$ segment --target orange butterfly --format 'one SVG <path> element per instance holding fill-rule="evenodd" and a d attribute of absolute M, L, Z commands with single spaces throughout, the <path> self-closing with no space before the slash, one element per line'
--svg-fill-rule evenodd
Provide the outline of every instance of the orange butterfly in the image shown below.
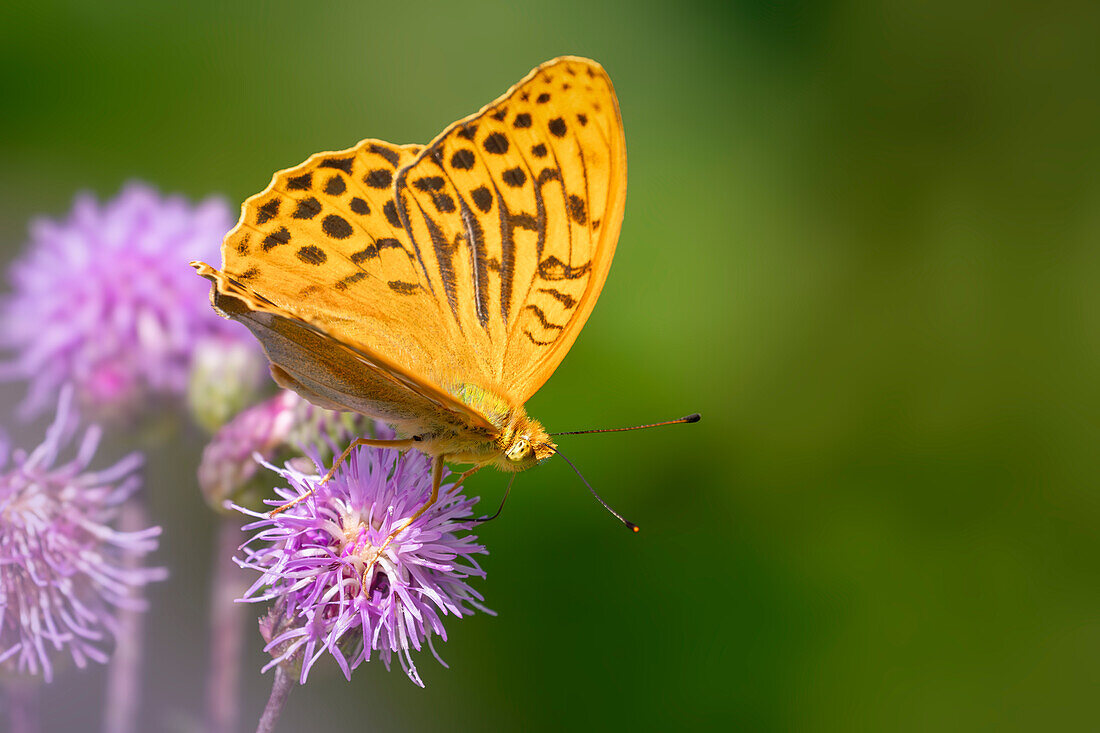
<path fill-rule="evenodd" d="M 240 221 L 224 240 L 222 272 L 200 262 L 192 265 L 214 284 L 211 297 L 215 310 L 248 326 L 266 349 L 275 381 L 325 408 L 357 412 L 392 423 L 404 438 L 394 441 L 360 440 L 355 443 L 417 449 L 435 457 L 431 504 L 436 498 L 444 461 L 520 472 L 551 456 L 557 447 L 540 424 L 527 416 L 523 406 L 562 361 L 595 305 L 611 264 L 625 207 L 626 149 L 618 103 L 609 78 L 599 63 L 583 58 L 561 57 L 540 65 L 496 101 L 450 126 L 425 147 L 365 140 L 348 150 L 318 153 L 299 166 L 276 173 L 267 189 L 245 201 Z"/>

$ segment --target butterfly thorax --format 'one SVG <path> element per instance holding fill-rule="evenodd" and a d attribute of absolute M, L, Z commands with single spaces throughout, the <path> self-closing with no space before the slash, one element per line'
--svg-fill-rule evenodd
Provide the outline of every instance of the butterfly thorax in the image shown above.
<path fill-rule="evenodd" d="M 444 455 L 449 462 L 460 464 L 491 465 L 501 470 L 510 472 L 526 470 L 552 455 L 556 447 L 539 422 L 531 419 L 522 406 L 514 405 L 493 391 L 474 384 L 462 383 L 447 390 L 486 417 L 497 430 L 496 435 L 482 437 L 468 432 L 426 435 L 422 439 L 424 444 L 421 450 L 434 455 Z"/>

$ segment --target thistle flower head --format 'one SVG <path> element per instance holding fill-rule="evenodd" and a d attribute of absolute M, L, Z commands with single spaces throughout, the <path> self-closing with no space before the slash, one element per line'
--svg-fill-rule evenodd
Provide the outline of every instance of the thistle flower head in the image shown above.
<path fill-rule="evenodd" d="M 451 614 L 459 618 L 477 609 L 491 613 L 480 604 L 481 596 L 466 583 L 468 577 L 485 575 L 472 556 L 487 552 L 468 532 L 473 523 L 466 519 L 476 499 L 466 499 L 453 484 L 442 485 L 437 502 L 412 522 L 408 521 L 430 497 L 431 461 L 420 453 L 361 448 L 353 453 L 329 483 L 321 484 L 319 476 L 271 466 L 290 486 L 276 490 L 282 501 L 291 501 L 312 489 L 313 496 L 274 516 L 242 510 L 258 519 L 244 529 L 255 532 L 237 563 L 261 573 L 243 600 L 272 601 L 280 619 L 267 619 L 267 648 L 274 660 L 264 669 L 280 664 L 300 666 L 300 681 L 304 683 L 312 666 L 326 651 L 336 660 L 346 677 L 377 650 L 387 668 L 394 653 L 413 683 L 424 686 L 410 653 L 427 645 L 435 655 L 431 637 L 447 638 L 441 617 Z"/>
<path fill-rule="evenodd" d="M 65 220 L 38 219 L 31 224 L 28 248 L 9 271 L 12 292 L 0 306 L 0 347 L 14 352 L 0 368 L 0 377 L 29 381 L 29 391 L 20 409 L 24 416 L 36 416 L 48 408 L 62 384 L 71 383 L 85 412 L 101 419 L 124 419 L 135 414 L 153 398 L 181 398 L 185 392 L 195 346 L 210 339 L 249 340 L 244 329 L 217 316 L 208 304 L 206 283 L 187 266 L 192 258 L 217 258 L 221 241 L 233 222 L 227 202 L 215 197 L 193 206 L 179 196 L 162 197 L 145 185 L 129 184 L 111 201 L 101 204 L 88 194 L 80 194 Z"/>
<path fill-rule="evenodd" d="M 187 392 L 187 404 L 194 421 L 211 433 L 216 432 L 248 405 L 253 404 L 264 386 L 269 383 L 266 359 L 261 358 L 254 342 L 218 338 L 203 340 L 194 348 Z"/>
<path fill-rule="evenodd" d="M 253 504 L 251 495 L 268 489 L 256 479 L 260 466 L 253 457 L 258 454 L 266 461 L 288 460 L 293 456 L 301 456 L 304 449 L 314 449 L 327 458 L 331 455 L 330 445 L 344 445 L 370 428 L 371 421 L 363 416 L 351 413 L 334 412 L 315 406 L 292 391 L 282 391 L 277 395 L 241 412 L 219 429 L 205 448 L 198 471 L 199 484 L 209 505 L 220 510 L 227 499 L 244 504 Z"/>
<path fill-rule="evenodd" d="M 0 668 L 24 675 L 41 675 L 47 682 L 52 679 L 56 657 L 65 652 L 79 668 L 90 660 L 103 663 L 108 658 L 103 648 L 117 632 L 119 609 L 144 609 L 136 588 L 167 576 L 163 569 L 135 567 L 127 560 L 156 550 L 159 526 L 136 532 L 119 532 L 112 528 L 123 503 L 141 486 L 136 471 L 143 459 L 134 453 L 108 468 L 89 472 L 101 433 L 95 426 L 85 430 L 71 461 L 59 463 L 59 455 L 72 443 L 77 431 L 77 420 L 72 408 L 72 391 L 63 390 L 57 415 L 42 444 L 29 453 L 14 451 L 11 468 L 6 466 L 9 456 L 5 448 L 0 459 L 0 520 Z"/>

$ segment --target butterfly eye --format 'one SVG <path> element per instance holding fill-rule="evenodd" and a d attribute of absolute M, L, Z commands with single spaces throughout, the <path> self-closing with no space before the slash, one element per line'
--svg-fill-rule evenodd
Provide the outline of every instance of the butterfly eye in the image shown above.
<path fill-rule="evenodd" d="M 525 460 L 531 452 L 530 445 L 526 438 L 518 438 L 507 450 L 505 454 L 510 461 L 517 462 Z"/>

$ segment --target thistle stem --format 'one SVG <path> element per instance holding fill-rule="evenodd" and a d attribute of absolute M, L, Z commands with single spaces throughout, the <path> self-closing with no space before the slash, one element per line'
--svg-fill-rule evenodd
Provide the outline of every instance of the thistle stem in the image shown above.
<path fill-rule="evenodd" d="M 256 733 L 273 733 L 285 703 L 293 684 L 293 680 L 280 665 L 275 668 L 273 687 L 269 699 L 257 726 Z"/>
<path fill-rule="evenodd" d="M 247 575 L 231 560 L 246 537 L 236 517 L 223 517 L 219 524 L 213 561 L 209 619 L 211 636 L 206 694 L 207 710 L 207 730 L 211 733 L 234 733 L 237 729 L 239 714 L 241 660 L 244 643 L 246 608 L 234 600 L 243 596 L 248 587 Z"/>
<path fill-rule="evenodd" d="M 9 727 L 10 733 L 37 733 L 41 730 L 40 711 L 39 686 L 36 681 L 9 680 L 5 685 L 5 695 L 7 702 Z"/>
<path fill-rule="evenodd" d="M 144 611 L 123 608 L 119 616 L 119 626 L 115 648 L 109 667 L 109 674 L 104 715 L 104 733 L 135 733 L 142 688 L 142 650 L 144 635 Z M 119 530 L 126 532 L 140 531 L 148 526 L 146 509 L 143 494 L 139 492 L 125 503 L 121 509 L 118 525 Z M 126 570 L 133 570 L 141 566 L 141 558 L 135 553 L 128 553 L 123 561 Z"/>

